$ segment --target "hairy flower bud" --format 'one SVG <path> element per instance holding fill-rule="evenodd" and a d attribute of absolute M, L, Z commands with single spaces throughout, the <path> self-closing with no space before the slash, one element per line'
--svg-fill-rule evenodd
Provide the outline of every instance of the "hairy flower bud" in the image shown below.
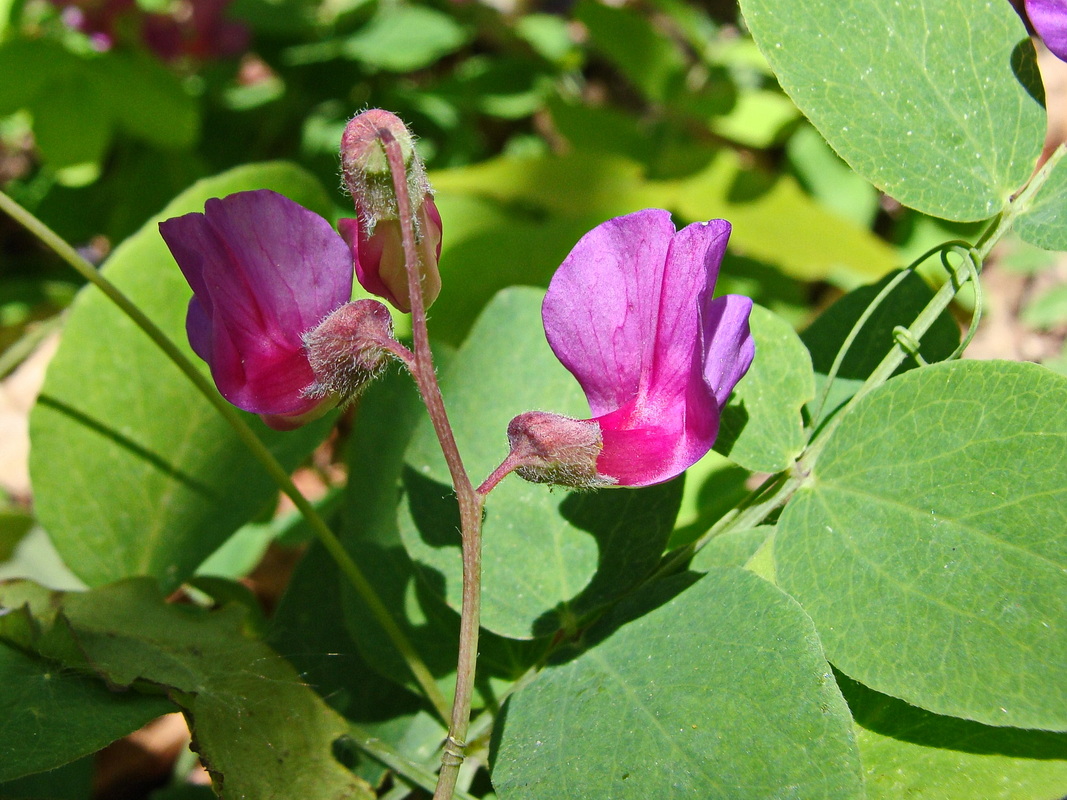
<path fill-rule="evenodd" d="M 371 109 L 355 116 L 347 125 L 341 139 L 341 159 L 343 179 L 354 200 L 364 222 L 372 233 L 377 223 L 384 219 L 397 219 L 399 215 L 397 200 L 384 142 L 392 138 L 399 144 L 406 172 L 408 191 L 417 210 L 431 191 L 424 167 L 415 150 L 414 137 L 396 114 L 382 109 Z"/>
<path fill-rule="evenodd" d="M 383 109 L 371 109 L 356 116 L 348 124 L 341 140 L 341 161 L 344 182 L 352 196 L 358 219 L 340 220 L 338 227 L 353 253 L 358 281 L 366 290 L 383 298 L 403 312 L 410 312 L 412 304 L 409 294 L 399 205 L 386 147 L 387 142 L 396 141 L 400 151 L 413 213 L 412 224 L 418 248 L 420 276 L 424 307 L 429 307 L 439 294 L 441 283 L 437 265 L 441 247 L 441 219 L 432 199 L 432 193 L 424 167 L 415 150 L 414 137 L 397 116 Z"/>
<path fill-rule="evenodd" d="M 603 446 L 603 436 L 596 422 L 577 420 L 548 412 L 530 411 L 515 417 L 509 424 L 507 433 L 511 447 L 511 457 L 518 465 L 514 471 L 521 477 L 531 482 L 552 484 L 583 489 L 599 488 L 615 483 L 614 479 L 598 474 L 596 467 L 597 459 Z"/>
<path fill-rule="evenodd" d="M 380 302 L 373 300 L 361 300 L 343 305 L 329 315 L 315 328 L 303 334 L 303 342 L 316 381 L 304 390 L 305 396 L 312 398 L 334 396 L 342 403 L 353 400 L 384 370 L 389 357 L 388 346 L 393 340 L 392 320 L 388 309 Z"/>

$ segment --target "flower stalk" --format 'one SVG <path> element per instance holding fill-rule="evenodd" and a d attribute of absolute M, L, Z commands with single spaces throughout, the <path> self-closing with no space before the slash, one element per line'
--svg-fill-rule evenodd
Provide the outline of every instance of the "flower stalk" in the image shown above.
<path fill-rule="evenodd" d="M 426 318 L 419 250 L 415 235 L 414 208 L 408 187 L 407 172 L 401 146 L 390 130 L 381 128 L 379 137 L 392 173 L 399 214 L 412 317 L 413 359 L 409 369 L 424 401 L 450 473 L 459 508 L 462 552 L 463 580 L 457 678 L 448 734 L 442 756 L 442 764 L 433 800 L 449 800 L 453 797 L 465 749 L 475 679 L 480 619 L 481 531 L 484 496 L 476 491 L 465 469 L 449 422 L 432 360 Z M 432 257 L 430 240 L 425 236 L 420 244 L 426 251 L 421 255 L 428 260 Z"/>

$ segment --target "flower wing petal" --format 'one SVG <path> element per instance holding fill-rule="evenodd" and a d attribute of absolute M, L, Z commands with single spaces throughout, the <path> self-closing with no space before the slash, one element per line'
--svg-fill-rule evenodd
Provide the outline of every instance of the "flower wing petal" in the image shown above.
<path fill-rule="evenodd" d="M 752 306 L 751 298 L 738 295 L 725 295 L 705 302 L 701 310 L 701 321 L 705 353 L 704 360 L 703 377 L 714 396 L 720 412 L 738 381 L 744 376 L 752 362 L 755 352 L 755 343 L 749 327 L 749 317 Z"/>

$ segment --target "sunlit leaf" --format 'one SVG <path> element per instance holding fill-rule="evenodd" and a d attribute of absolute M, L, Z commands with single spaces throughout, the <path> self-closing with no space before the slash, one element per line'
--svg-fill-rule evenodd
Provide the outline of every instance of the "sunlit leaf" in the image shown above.
<path fill-rule="evenodd" d="M 812 615 L 832 664 L 867 686 L 937 713 L 994 725 L 1067 731 L 1067 552 L 1063 535 L 1067 520 L 1067 380 L 1036 364 L 962 361 L 905 372 L 865 398 L 841 422 L 815 466 L 811 485 L 797 494 L 781 516 L 775 543 L 776 580 Z"/>
<path fill-rule="evenodd" d="M 572 660 L 548 667 L 535 681 L 510 698 L 497 732 L 497 749 L 493 760 L 493 783 L 501 800 L 586 800 L 592 797 L 632 800 L 655 798 L 734 798 L 745 797 L 862 798 L 862 779 L 849 716 L 808 618 L 794 602 L 764 580 L 738 569 L 715 569 L 686 589 L 687 579 L 676 579 L 635 597 L 586 635 L 591 647 Z"/>
<path fill-rule="evenodd" d="M 745 21 L 786 92 L 832 146 L 858 173 L 904 204 L 930 214 L 960 221 L 984 219 L 998 213 L 1031 172 L 1041 149 L 1046 125 L 1034 51 L 1019 17 L 1009 3 L 992 0 L 911 0 L 889 3 L 878 0 L 854 0 L 847 6 L 776 0 L 740 0 Z"/>

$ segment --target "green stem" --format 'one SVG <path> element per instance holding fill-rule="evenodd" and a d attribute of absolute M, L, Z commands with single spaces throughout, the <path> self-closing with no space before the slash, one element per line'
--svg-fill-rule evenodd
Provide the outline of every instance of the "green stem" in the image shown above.
<path fill-rule="evenodd" d="M 391 770 L 403 780 L 430 792 L 434 790 L 437 779 L 435 772 L 411 760 L 383 741 L 356 725 L 349 723 L 349 734 L 354 744 L 372 758 Z M 455 800 L 475 800 L 472 796 L 457 789 L 454 794 Z"/>
<path fill-rule="evenodd" d="M 473 696 L 480 624 L 481 532 L 484 496 L 476 492 L 465 468 L 448 418 L 433 364 L 426 321 L 426 309 L 422 291 L 420 263 L 436 258 L 430 247 L 429 237 L 422 237 L 420 256 L 414 228 L 415 206 L 408 190 L 406 169 L 400 145 L 389 131 L 381 130 L 380 136 L 392 173 L 400 220 L 411 307 L 414 362 L 410 370 L 423 398 L 450 473 L 459 508 L 462 557 L 462 598 L 457 668 L 457 679 L 448 734 L 443 751 L 434 800 L 450 800 L 454 795 L 460 767 L 463 761 Z"/>
<path fill-rule="evenodd" d="M 0 207 L 61 257 L 83 277 L 101 291 L 149 337 L 218 411 L 284 494 L 289 497 L 370 610 L 402 657 L 428 698 L 444 719 L 448 717 L 448 705 L 429 670 L 363 573 L 313 506 L 296 487 L 288 473 L 233 406 L 220 395 L 214 386 L 154 322 L 147 317 L 136 305 L 60 237 L 4 193 L 0 192 Z"/>

